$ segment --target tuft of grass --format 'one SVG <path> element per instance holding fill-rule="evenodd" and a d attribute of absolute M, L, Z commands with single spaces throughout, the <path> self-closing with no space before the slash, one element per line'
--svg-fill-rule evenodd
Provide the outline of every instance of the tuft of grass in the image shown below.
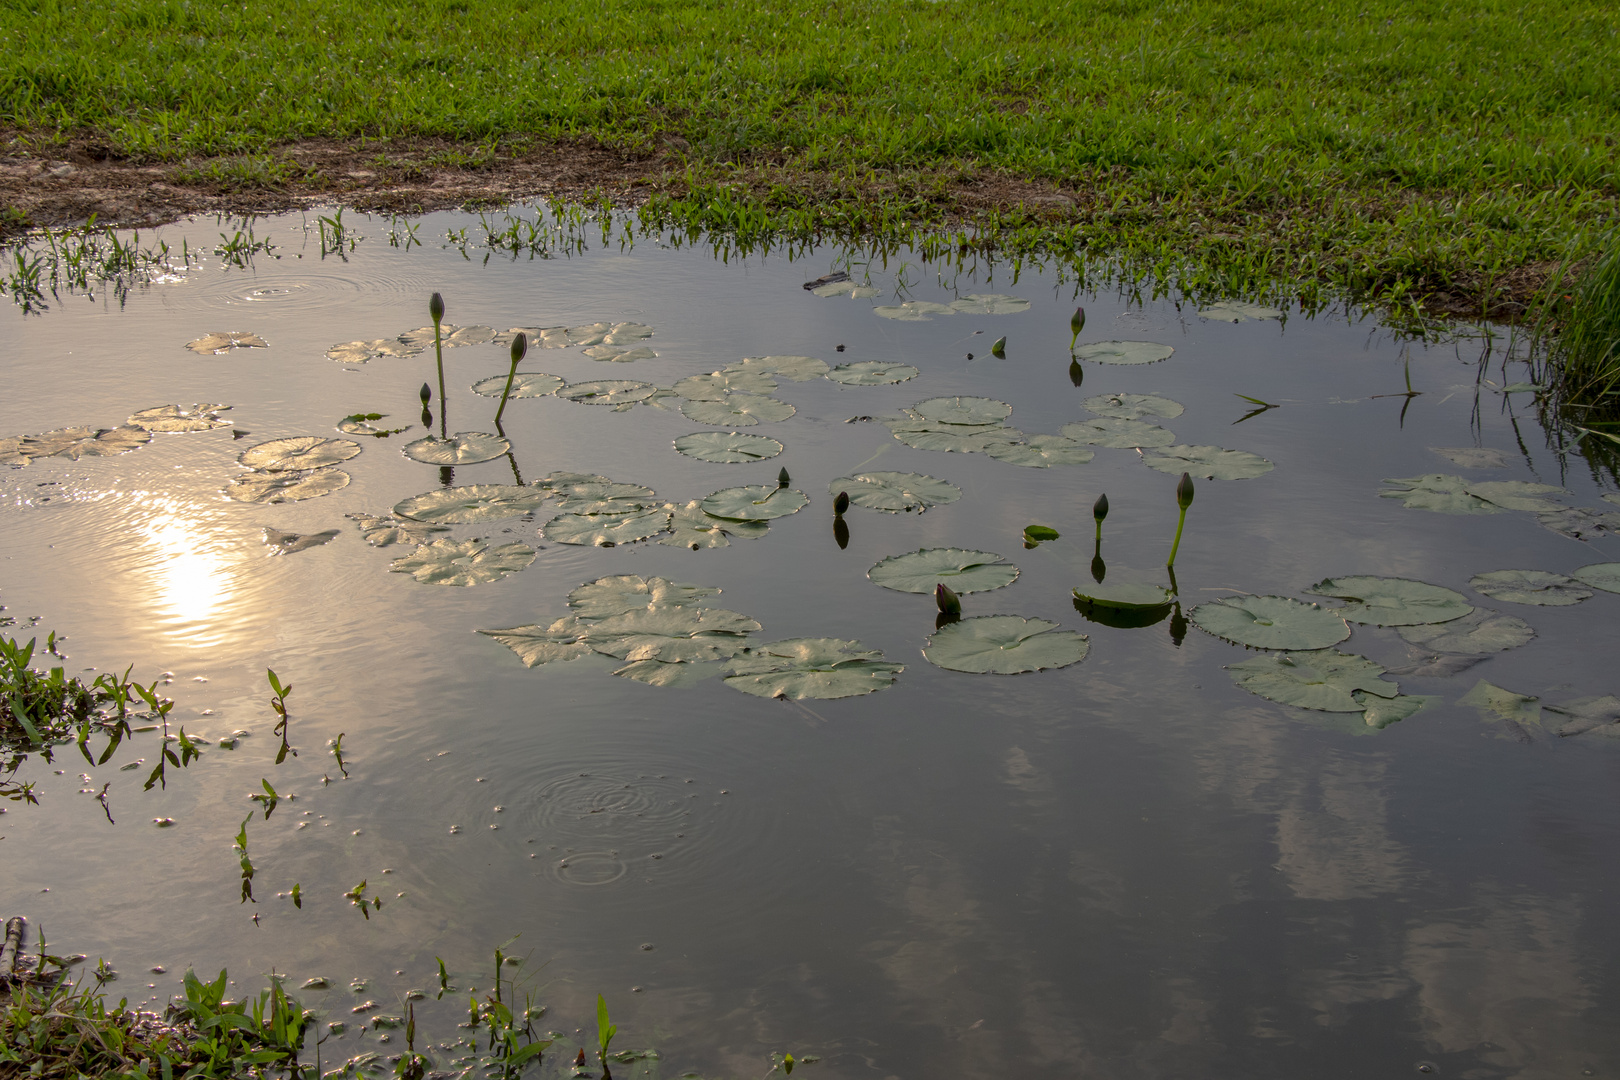
<path fill-rule="evenodd" d="M 202 162 L 188 161 L 170 171 L 170 182 L 227 193 L 249 191 L 280 190 L 299 182 L 311 182 L 318 178 L 315 172 L 287 158 L 270 154 L 248 154 L 213 158 Z"/>
<path fill-rule="evenodd" d="M 1593 411 L 1609 414 L 1620 413 L 1620 232 L 1610 233 L 1599 257 L 1591 265 L 1572 292 L 1553 351 L 1557 366 L 1557 376 L 1567 401 L 1581 403 Z"/>

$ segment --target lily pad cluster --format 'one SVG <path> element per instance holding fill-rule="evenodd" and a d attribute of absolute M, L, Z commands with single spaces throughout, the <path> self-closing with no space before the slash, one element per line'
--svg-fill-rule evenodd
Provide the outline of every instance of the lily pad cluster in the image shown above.
<path fill-rule="evenodd" d="M 269 503 L 300 501 L 325 495 L 347 486 L 351 479 L 349 473 L 335 466 L 360 454 L 360 444 L 344 439 L 331 439 L 314 436 L 296 436 L 272 440 L 251 447 L 238 455 L 238 463 L 250 471 L 233 479 L 224 490 L 231 499 L 242 502 Z"/>
<path fill-rule="evenodd" d="M 56 429 L 38 434 L 0 438 L 0 464 L 21 467 L 38 458 L 59 457 L 76 460 L 86 457 L 109 457 L 129 452 L 149 443 L 153 433 L 190 433 L 228 426 L 231 422 L 219 415 L 232 407 L 224 404 L 195 404 L 184 407 L 170 404 L 139 410 L 130 416 L 125 424 L 110 428 L 77 426 Z"/>
<path fill-rule="evenodd" d="M 574 327 L 516 327 L 503 331 L 481 325 L 459 326 L 441 323 L 438 341 L 444 349 L 484 344 L 509 345 L 516 333 L 526 333 L 530 348 L 563 348 L 580 346 L 585 354 L 596 360 L 623 362 L 656 357 L 654 350 L 637 344 L 654 334 L 652 327 L 630 322 L 600 322 Z M 403 332 L 395 337 L 344 342 L 331 346 L 326 353 L 327 358 L 346 364 L 361 364 L 379 358 L 401 358 L 415 356 L 434 346 L 435 336 L 433 325 Z M 211 335 L 202 342 L 208 342 L 222 335 Z"/>
<path fill-rule="evenodd" d="M 1544 703 L 1538 696 L 1520 693 L 1480 680 L 1458 703 L 1474 708 L 1485 722 L 1505 726 L 1521 737 L 1527 735 L 1527 729 L 1539 729 L 1561 738 L 1620 739 L 1620 699 L 1612 695 L 1589 696 L 1553 704 Z"/>

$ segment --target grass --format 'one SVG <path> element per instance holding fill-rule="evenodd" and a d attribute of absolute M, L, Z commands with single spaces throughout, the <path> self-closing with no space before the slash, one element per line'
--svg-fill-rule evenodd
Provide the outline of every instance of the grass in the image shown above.
<path fill-rule="evenodd" d="M 109 9 L 80 0 L 4 0 L 14 14 L 0 34 L 0 121 L 39 151 L 79 138 L 114 156 L 161 162 L 223 158 L 218 184 L 280 182 L 268 155 L 313 138 L 387 146 L 412 139 L 450 140 L 443 162 L 479 168 L 498 158 L 593 141 L 639 155 L 672 153 L 678 168 L 658 181 L 668 209 L 724 228 L 727 215 L 758 214 L 783 229 L 874 232 L 1024 202 L 1018 227 L 1050 230 L 1047 243 L 1184 269 L 1189 278 L 1231 292 L 1293 291 L 1312 283 L 1389 303 L 1458 300 L 1491 311 L 1564 258 L 1589 256 L 1582 228 L 1615 212 L 1619 13 L 1599 2 L 1296 0 L 973 4 L 966 0 L 735 5 L 617 0 L 586 6 L 543 0 L 486 6 L 459 1 L 208 4 L 136 0 Z"/>
<path fill-rule="evenodd" d="M 1535 380 L 1545 388 L 1537 397 L 1538 417 L 1560 453 L 1573 452 L 1585 460 L 1594 476 L 1620 477 L 1620 232 L 1611 231 L 1603 240 L 1598 253 L 1566 290 L 1563 286 L 1563 272 L 1553 283 L 1553 300 L 1529 339 L 1528 357 Z"/>

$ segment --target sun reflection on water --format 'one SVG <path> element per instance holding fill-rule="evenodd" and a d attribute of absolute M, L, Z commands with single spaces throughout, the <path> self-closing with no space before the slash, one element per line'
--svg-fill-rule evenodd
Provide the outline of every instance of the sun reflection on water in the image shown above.
<path fill-rule="evenodd" d="M 218 627 L 223 613 L 229 608 L 238 583 L 236 569 L 211 535 L 218 535 L 196 509 L 173 499 L 157 498 L 147 502 L 151 515 L 141 528 L 142 538 L 153 558 L 143 567 L 150 585 L 150 597 L 155 613 L 165 622 L 205 640 L 213 640 Z"/>

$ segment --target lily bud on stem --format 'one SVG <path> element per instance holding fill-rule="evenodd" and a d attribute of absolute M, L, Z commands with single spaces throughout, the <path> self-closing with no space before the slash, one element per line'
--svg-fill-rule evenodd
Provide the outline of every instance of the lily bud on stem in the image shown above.
<path fill-rule="evenodd" d="M 1189 473 L 1184 472 L 1176 487 L 1176 493 L 1179 510 L 1178 525 L 1167 565 L 1173 572 L 1173 566 L 1177 554 L 1185 520 L 1186 511 L 1193 501 L 1194 495 L 1194 486 Z"/>

